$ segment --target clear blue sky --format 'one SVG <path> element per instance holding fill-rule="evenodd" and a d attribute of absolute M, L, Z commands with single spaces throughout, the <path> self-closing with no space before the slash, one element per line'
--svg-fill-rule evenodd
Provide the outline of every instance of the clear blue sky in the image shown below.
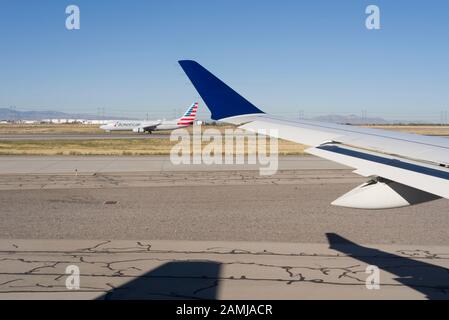
<path fill-rule="evenodd" d="M 423 1 L 398 0 L 392 1 L 322 1 L 202 0 L 182 1 L 42 0 L 38 1 L 0 0 L 0 107 L 16 106 L 18 110 L 56 110 L 68 112 L 86 112 L 96 114 L 99 107 L 105 108 L 105 114 L 144 117 L 148 111 L 153 116 L 172 116 L 175 110 L 184 110 L 198 95 L 176 62 L 180 59 L 195 59 L 216 74 L 255 104 L 266 111 L 296 118 L 301 109 L 306 116 L 328 113 L 353 113 L 359 115 L 364 108 L 369 116 L 381 116 L 392 119 L 414 119 L 439 118 L 441 110 L 449 110 L 449 0 Z M 81 12 L 81 30 L 69 31 L 65 29 L 65 7 L 70 4 L 79 5 Z M 381 30 L 374 31 L 365 29 L 365 7 L 369 4 L 379 5 L 381 12 Z"/>

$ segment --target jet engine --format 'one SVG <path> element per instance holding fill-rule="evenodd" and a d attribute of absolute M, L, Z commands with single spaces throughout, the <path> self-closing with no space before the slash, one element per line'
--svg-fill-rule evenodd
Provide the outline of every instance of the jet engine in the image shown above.
<path fill-rule="evenodd" d="M 145 132 L 145 129 L 142 127 L 134 127 L 132 131 L 136 133 L 141 133 Z"/>

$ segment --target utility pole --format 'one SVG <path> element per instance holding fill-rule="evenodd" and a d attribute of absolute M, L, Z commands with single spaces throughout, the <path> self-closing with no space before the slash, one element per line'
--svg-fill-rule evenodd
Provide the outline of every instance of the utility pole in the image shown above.
<path fill-rule="evenodd" d="M 361 113 L 362 113 L 362 124 L 368 124 L 366 123 L 367 121 L 367 112 L 364 108 Z"/>
<path fill-rule="evenodd" d="M 104 119 L 105 115 L 105 107 L 98 107 L 97 110 L 97 115 L 99 119 Z"/>
<path fill-rule="evenodd" d="M 16 114 L 17 116 L 16 111 L 16 106 L 10 106 L 10 108 L 12 115 L 12 119 L 15 124 L 16 121 Z"/>
<path fill-rule="evenodd" d="M 442 126 L 447 124 L 448 123 L 448 119 L 447 112 L 448 111 L 444 110 L 440 112 L 440 122 Z"/>

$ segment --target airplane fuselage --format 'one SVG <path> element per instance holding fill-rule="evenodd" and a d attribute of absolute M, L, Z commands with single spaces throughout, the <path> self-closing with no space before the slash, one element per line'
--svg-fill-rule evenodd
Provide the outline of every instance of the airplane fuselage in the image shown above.
<path fill-rule="evenodd" d="M 100 126 L 100 128 L 106 131 L 132 131 L 138 133 L 157 131 L 164 130 L 172 130 L 188 126 L 192 124 L 195 120 L 198 106 L 198 102 L 194 102 L 180 118 L 171 120 L 155 120 L 151 121 L 147 120 L 146 121 L 128 120 L 122 120 L 116 121 Z"/>
<path fill-rule="evenodd" d="M 100 126 L 101 129 L 108 131 L 131 131 L 134 129 L 133 128 L 141 126 L 142 122 L 143 121 L 116 121 Z"/>
<path fill-rule="evenodd" d="M 102 129 L 108 131 L 123 131 L 144 132 L 148 132 L 166 130 L 173 130 L 189 126 L 190 125 L 184 125 L 178 124 L 178 120 L 164 120 L 160 121 L 119 121 L 107 124 L 100 127 Z"/>

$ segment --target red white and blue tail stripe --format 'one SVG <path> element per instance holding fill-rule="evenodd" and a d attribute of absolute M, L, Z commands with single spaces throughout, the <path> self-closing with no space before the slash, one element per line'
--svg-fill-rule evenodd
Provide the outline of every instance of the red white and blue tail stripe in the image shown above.
<path fill-rule="evenodd" d="M 183 116 L 179 119 L 177 124 L 180 125 L 184 125 L 186 126 L 191 124 L 195 121 L 198 107 L 198 103 L 196 102 L 194 102 L 187 110 Z"/>

